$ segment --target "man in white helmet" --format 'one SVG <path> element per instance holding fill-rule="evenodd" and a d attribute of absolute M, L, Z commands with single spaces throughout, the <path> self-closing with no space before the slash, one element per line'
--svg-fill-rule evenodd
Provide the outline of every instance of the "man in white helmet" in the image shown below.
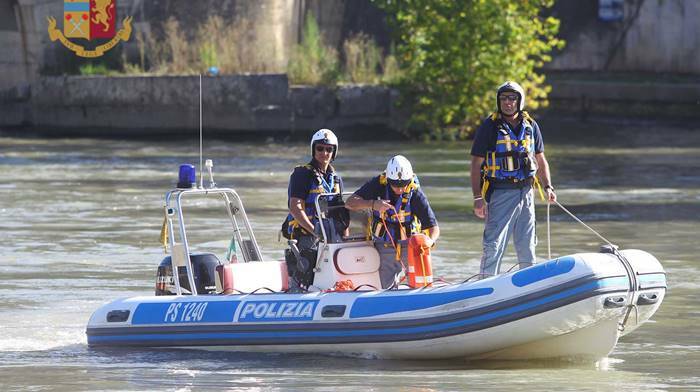
<path fill-rule="evenodd" d="M 288 201 L 289 213 L 282 226 L 282 233 L 285 238 L 297 240 L 297 245 L 300 251 L 308 260 L 308 271 L 294 271 L 296 263 L 291 263 L 289 270 L 290 275 L 297 274 L 296 278 L 301 281 L 301 286 L 308 286 L 313 278 L 312 268 L 316 258 L 317 240 L 316 226 L 318 222 L 315 206 L 315 201 L 321 193 L 342 193 L 343 185 L 342 179 L 335 171 L 331 163 L 336 157 L 338 152 L 338 140 L 335 134 L 329 129 L 320 129 L 312 136 L 310 144 L 311 152 L 311 159 L 309 163 L 295 167 L 290 177 L 288 188 Z M 342 232 L 345 228 L 339 228 Z"/>
<path fill-rule="evenodd" d="M 471 182 L 474 200 L 474 214 L 478 217 L 486 220 L 483 238 L 483 253 L 481 262 L 480 273 L 486 277 L 498 274 L 500 263 L 510 237 L 512 233 L 520 270 L 535 263 L 535 248 L 536 242 L 533 186 L 538 189 L 540 196 L 550 202 L 556 201 L 539 125 L 524 111 L 525 101 L 525 92 L 517 82 L 507 81 L 498 88 L 496 96 L 497 111 L 486 118 L 476 133 L 471 151 Z"/>
<path fill-rule="evenodd" d="M 390 288 L 395 284 L 397 276 L 402 270 L 402 264 L 396 260 L 398 255 L 405 266 L 407 262 L 407 241 L 410 236 L 417 233 L 424 232 L 429 236 L 428 245 L 432 246 L 439 236 L 440 232 L 437 220 L 426 196 L 420 188 L 418 178 L 414 173 L 410 162 L 403 155 L 397 155 L 389 160 L 385 172 L 373 178 L 366 183 L 346 200 L 346 207 L 351 210 L 371 209 L 373 218 L 371 229 L 375 245 L 381 255 L 380 278 L 383 288 Z"/>

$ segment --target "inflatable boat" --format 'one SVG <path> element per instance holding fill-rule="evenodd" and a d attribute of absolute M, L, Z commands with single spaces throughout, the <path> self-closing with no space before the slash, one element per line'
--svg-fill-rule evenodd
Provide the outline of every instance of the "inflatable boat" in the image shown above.
<path fill-rule="evenodd" d="M 574 358 L 597 360 L 610 354 L 620 337 L 633 331 L 652 317 L 663 300 L 666 290 L 666 274 L 655 256 L 640 250 L 619 250 L 608 245 L 596 253 L 573 254 L 486 279 L 451 284 L 434 282 L 424 276 L 423 284 L 398 285 L 383 291 L 379 284 L 379 253 L 366 237 L 332 236 L 332 225 L 322 224 L 330 208 L 317 200 L 316 207 L 321 218 L 319 248 L 313 268 L 313 283 L 303 290 L 289 288 L 290 261 L 264 261 L 239 195 L 233 189 L 216 187 L 212 179 L 210 186 L 181 187 L 165 194 L 164 240 L 168 254 L 157 269 L 156 295 L 119 299 L 97 309 L 86 326 L 89 347 L 128 347 L 177 348 L 232 351 L 310 353 L 396 359 L 519 359 Z M 183 212 L 185 198 L 201 198 L 218 203 L 227 216 L 231 238 L 225 257 L 214 253 L 195 251 L 188 239 Z M 350 288 L 339 289 L 339 282 L 352 282 Z"/>

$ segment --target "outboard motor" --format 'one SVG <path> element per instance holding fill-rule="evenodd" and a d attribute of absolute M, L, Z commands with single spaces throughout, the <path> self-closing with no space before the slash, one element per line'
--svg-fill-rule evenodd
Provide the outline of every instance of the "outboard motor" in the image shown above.
<path fill-rule="evenodd" d="M 296 240 L 289 240 L 291 249 L 285 249 L 285 258 L 288 274 L 299 287 L 306 289 L 313 283 L 314 275 L 314 268 L 317 251 L 316 249 L 305 249 L 300 251 L 296 246 Z"/>
<path fill-rule="evenodd" d="M 216 294 L 216 288 L 215 279 L 216 273 L 216 267 L 221 264 L 217 257 L 213 254 L 209 253 L 190 254 L 194 276 L 194 279 L 198 294 Z M 155 293 L 156 296 L 169 295 L 176 295 L 176 289 L 175 282 L 173 278 L 171 256 L 166 256 L 159 265 L 157 271 Z M 182 266 L 178 268 L 179 281 L 183 294 L 190 294 L 190 288 L 186 267 Z"/>

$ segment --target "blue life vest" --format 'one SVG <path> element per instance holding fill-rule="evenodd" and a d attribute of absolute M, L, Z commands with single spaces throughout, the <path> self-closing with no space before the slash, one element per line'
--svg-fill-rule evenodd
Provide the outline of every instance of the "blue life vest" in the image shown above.
<path fill-rule="evenodd" d="M 305 201 L 305 212 L 313 225 L 317 225 L 318 219 L 316 213 L 315 203 L 320 194 L 325 193 L 336 193 L 340 195 L 342 191 L 340 188 L 340 179 L 334 171 L 330 177 L 330 181 L 326 181 L 323 174 L 312 165 L 308 164 L 297 167 L 303 167 L 314 174 L 309 185 L 309 191 Z M 299 229 L 305 234 L 309 234 L 289 212 L 286 219 L 287 225 L 287 230 L 288 238 L 293 238 L 295 229 Z"/>
<path fill-rule="evenodd" d="M 373 238 L 388 242 L 395 242 L 401 240 L 406 240 L 408 236 L 421 232 L 421 225 L 419 219 L 412 213 L 411 206 L 411 199 L 420 186 L 418 178 L 414 175 L 412 181 L 407 188 L 408 191 L 397 197 L 393 210 L 388 210 L 381 215 L 379 211 L 373 210 L 373 215 L 372 232 Z M 384 185 L 385 191 L 384 200 L 391 200 L 390 196 L 394 193 L 388 183 L 385 172 L 379 176 L 380 185 Z M 385 221 L 389 230 L 384 226 Z"/>
<path fill-rule="evenodd" d="M 535 177 L 537 169 L 535 158 L 534 132 L 528 116 L 524 113 L 523 119 L 517 132 L 513 131 L 508 123 L 497 118 L 497 138 L 495 150 L 487 151 L 482 171 L 485 182 L 496 183 L 515 183 Z"/>

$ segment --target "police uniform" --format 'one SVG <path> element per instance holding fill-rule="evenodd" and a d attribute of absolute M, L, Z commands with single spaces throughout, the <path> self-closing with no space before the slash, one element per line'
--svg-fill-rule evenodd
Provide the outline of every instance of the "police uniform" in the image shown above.
<path fill-rule="evenodd" d="M 290 205 L 292 197 L 301 199 L 305 201 L 305 211 L 311 222 L 315 226 L 318 222 L 316 214 L 315 202 L 319 195 L 323 193 L 342 193 L 343 187 L 342 177 L 335 173 L 333 166 L 329 165 L 325 174 L 319 170 L 314 160 L 308 164 L 296 167 L 290 177 L 288 189 L 288 208 Z M 301 249 L 302 237 L 311 237 L 313 240 L 313 234 L 309 232 L 300 225 L 290 212 L 287 217 L 287 233 L 288 238 L 299 240 Z"/>
<path fill-rule="evenodd" d="M 484 158 L 484 163 L 481 169 L 482 175 L 482 195 L 487 203 L 487 213 L 483 241 L 484 250 L 481 262 L 481 274 L 494 275 L 498 273 L 498 267 L 512 232 L 516 252 L 521 269 L 535 262 L 536 237 L 533 186 L 538 186 L 536 173 L 537 169 L 535 155 L 545 151 L 540 130 L 538 124 L 528 116 L 526 112 L 522 112 L 521 121 L 515 128 L 496 114 L 489 116 L 478 129 L 472 146 L 471 155 Z"/>
<path fill-rule="evenodd" d="M 407 238 L 413 235 L 439 225 L 426 196 L 420 188 L 418 178 L 414 176 L 407 192 L 401 195 L 396 195 L 387 182 L 386 176 L 382 174 L 371 179 L 354 193 L 364 200 L 388 200 L 394 207 L 396 211 L 388 210 L 383 216 L 377 211 L 373 211 L 372 224 L 370 228 L 375 246 L 381 255 L 381 263 L 379 273 L 383 288 L 390 288 L 394 283 L 395 277 L 401 272 L 402 266 L 396 259 L 397 251 L 394 247 L 395 242 L 399 247 L 399 256 L 405 266 L 407 262 Z"/>

